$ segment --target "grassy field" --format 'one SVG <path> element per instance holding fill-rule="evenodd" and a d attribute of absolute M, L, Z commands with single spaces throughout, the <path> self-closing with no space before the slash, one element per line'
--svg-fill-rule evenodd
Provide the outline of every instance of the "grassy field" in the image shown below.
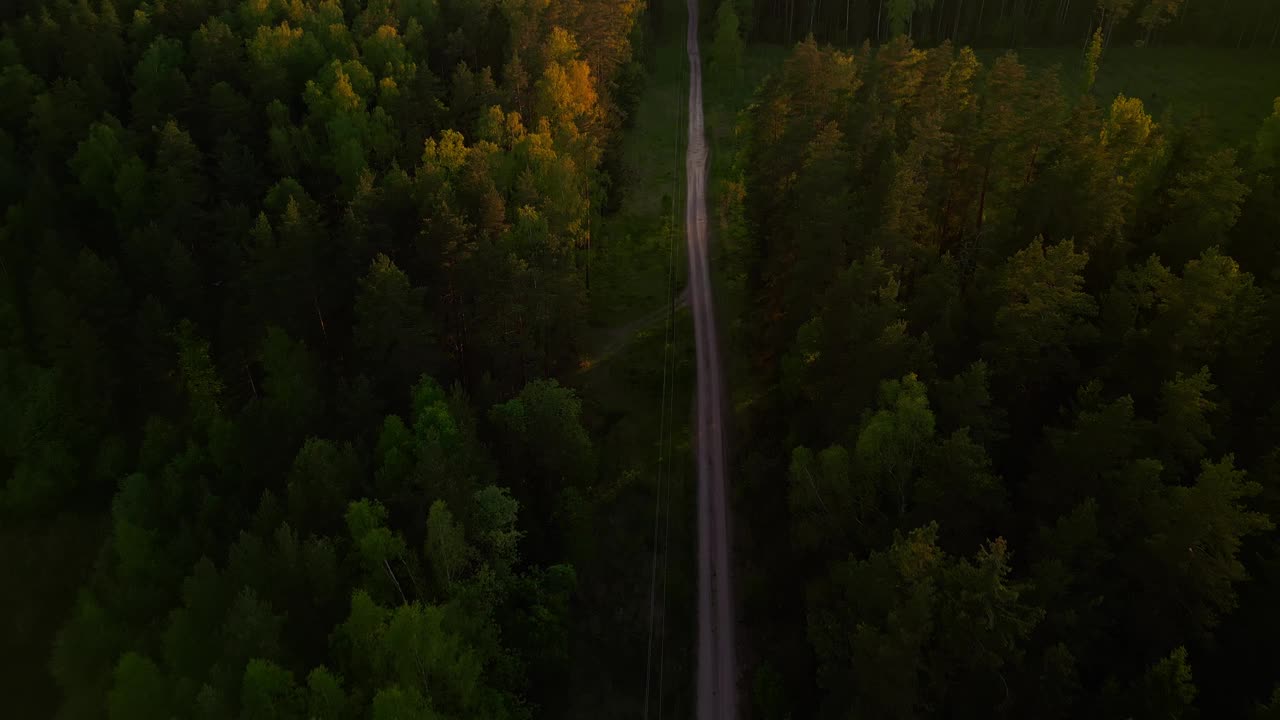
<path fill-rule="evenodd" d="M 593 367 L 564 379 L 581 397 L 584 421 L 595 443 L 601 482 L 590 490 L 594 530 L 574 555 L 581 585 L 571 638 L 573 656 L 597 658 L 596 664 L 575 664 L 568 718 L 639 717 L 644 704 L 643 675 L 647 657 L 647 626 L 650 596 L 655 500 L 661 487 L 665 506 L 662 533 L 668 552 L 665 572 L 660 574 L 662 603 L 655 603 L 659 617 L 665 617 L 665 639 L 654 647 L 652 700 L 656 712 L 658 660 L 666 667 L 662 704 L 668 717 L 693 716 L 694 558 L 694 466 L 689 423 L 694 376 L 691 316 L 686 310 L 677 314 L 671 355 L 666 354 L 667 326 L 662 322 L 640 330 L 624 350 Z M 663 372 L 664 358 L 673 365 Z M 661 401 L 664 387 L 669 401 Z"/>
<path fill-rule="evenodd" d="M 1280 53 L 1273 52 L 1181 47 L 1113 47 L 1102 58 L 1094 89 L 1095 96 L 1106 103 L 1120 93 L 1142 99 L 1149 113 L 1159 120 L 1168 110 L 1176 121 L 1184 121 L 1198 113 L 1203 113 L 1219 143 L 1235 146 L 1251 140 L 1264 118 L 1271 114 L 1273 98 L 1280 96 Z M 1019 58 L 1031 67 L 1061 66 L 1064 84 L 1077 84 L 1082 70 L 1082 50 L 1073 48 L 1029 48 L 1018 51 Z M 988 64 L 1005 51 L 980 49 L 978 56 Z"/>

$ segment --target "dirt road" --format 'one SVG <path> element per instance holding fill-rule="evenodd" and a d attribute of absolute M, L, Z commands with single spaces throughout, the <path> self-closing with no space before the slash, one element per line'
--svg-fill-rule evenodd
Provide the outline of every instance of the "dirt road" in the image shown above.
<path fill-rule="evenodd" d="M 698 599 L 697 720 L 735 720 L 737 715 L 736 671 L 728 514 L 728 504 L 723 415 L 723 388 L 708 259 L 706 190 L 707 154 L 704 126 L 701 63 L 698 40 L 698 0 L 688 0 L 688 28 L 687 45 L 690 70 L 687 155 L 686 160 L 686 235 L 689 263 L 688 293 L 694 319 L 697 364 L 695 440 L 697 457 Z"/>

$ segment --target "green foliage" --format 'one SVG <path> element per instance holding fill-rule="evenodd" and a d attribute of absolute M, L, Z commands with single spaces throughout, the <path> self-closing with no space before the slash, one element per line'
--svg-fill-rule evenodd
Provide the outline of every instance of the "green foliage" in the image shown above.
<path fill-rule="evenodd" d="M 80 142 L 77 152 L 70 163 L 72 169 L 77 175 L 81 185 L 97 202 L 104 210 L 113 211 L 121 201 L 116 192 L 117 177 L 130 157 L 122 138 L 124 132 L 115 118 L 108 115 L 105 123 L 95 123 L 90 129 L 88 138 Z"/>
<path fill-rule="evenodd" d="M 398 535 L 386 527 L 387 513 L 384 507 L 376 501 L 362 500 L 351 503 L 346 514 L 346 523 L 359 558 L 370 576 L 381 576 L 383 568 L 391 580 L 399 589 L 399 584 L 391 567 L 391 561 L 400 559 L 405 552 L 405 544 Z"/>
<path fill-rule="evenodd" d="M 1194 715 L 1193 703 L 1196 693 L 1185 647 L 1178 647 L 1168 656 L 1149 668 L 1143 678 L 1138 689 L 1140 716 L 1170 718 L 1174 720 Z"/>
<path fill-rule="evenodd" d="M 380 689 L 372 702 L 371 715 L 372 720 L 433 720 L 438 716 L 431 711 L 429 703 L 415 688 L 404 692 L 398 685 Z"/>
<path fill-rule="evenodd" d="M 298 717 L 301 698 L 291 673 L 266 660 L 253 659 L 245 667 L 240 700 L 241 716 L 249 720 L 266 720 L 274 718 Z"/>
<path fill-rule="evenodd" d="M 1158 424 L 1161 435 L 1161 444 L 1167 451 L 1166 463 L 1194 465 L 1204 457 L 1206 450 L 1205 443 L 1214 437 L 1209 415 L 1219 407 L 1209 396 L 1218 388 L 1210 382 L 1210 374 L 1206 366 L 1190 377 L 1177 372 L 1174 379 L 1165 383 L 1162 395 L 1162 409 Z"/>
<path fill-rule="evenodd" d="M 457 524 L 444 501 L 438 500 L 431 505 L 427 521 L 427 537 L 424 555 L 429 561 L 437 576 L 437 582 L 447 590 L 451 590 L 459 579 L 467 563 L 470 550 L 466 543 L 462 528 Z"/>
<path fill-rule="evenodd" d="M 1103 49 L 1103 37 L 1102 28 L 1098 27 L 1093 33 L 1085 52 L 1085 58 L 1083 82 L 1083 91 L 1087 93 L 1093 89 Z"/>
<path fill-rule="evenodd" d="M 112 720 L 128 718 L 164 718 L 168 716 L 167 703 L 168 689 L 158 667 L 149 658 L 131 652 L 123 655 L 116 667 L 113 686 L 108 696 L 108 717 Z"/>
<path fill-rule="evenodd" d="M 413 430 L 415 442 L 421 447 L 429 445 L 439 446 L 444 450 L 453 450 L 458 440 L 459 431 L 447 405 L 443 390 L 434 379 L 424 375 L 413 388 L 411 398 L 413 418 Z"/>
<path fill-rule="evenodd" d="M 528 482 L 539 482 L 550 488 L 581 485 L 593 475 L 595 459 L 591 441 L 581 423 L 581 403 L 573 390 L 561 386 L 554 380 L 532 381 L 512 400 L 494 407 L 491 411 L 491 418 L 502 434 L 504 447 L 509 455 L 507 470 L 517 476 L 523 475 Z"/>
<path fill-rule="evenodd" d="M 347 500 L 363 474 L 354 448 L 349 444 L 338 445 L 327 441 L 312 438 L 305 441 L 294 460 L 287 479 L 287 504 L 292 525 L 299 529 L 334 530 L 335 521 L 347 510 Z"/>
<path fill-rule="evenodd" d="M 880 408 L 863 425 L 858 436 L 853 455 L 863 481 L 870 486 L 864 492 L 876 497 L 867 504 L 881 507 L 880 497 L 887 497 L 889 507 L 896 501 L 898 514 L 905 513 L 910 484 L 922 460 L 923 447 L 934 436 L 935 420 L 929 408 L 924 385 L 912 374 L 899 381 L 888 381 L 881 387 Z"/>
<path fill-rule="evenodd" d="M 837 445 L 828 448 L 815 456 L 809 449 L 802 447 L 794 449 L 791 459 L 788 484 L 788 503 L 793 520 L 792 529 L 792 543 L 799 550 L 816 550 L 845 531 L 844 523 L 847 515 L 856 510 L 854 493 L 849 474 L 849 455 L 846 449 Z"/>
<path fill-rule="evenodd" d="M 501 570 L 509 568 L 517 561 L 520 532 L 514 529 L 519 505 L 506 489 L 494 486 L 488 486 L 476 492 L 474 500 L 476 506 L 473 532 L 484 555 L 494 568 Z"/>
<path fill-rule="evenodd" d="M 292 339 L 283 331 L 275 327 L 269 327 L 262 345 L 259 357 L 263 367 L 262 389 L 264 396 L 264 414 L 283 433 L 300 434 L 313 427 L 323 412 L 322 396 L 319 390 L 319 372 L 305 345 Z"/>
<path fill-rule="evenodd" d="M 993 520 L 1002 518 L 1006 509 L 1006 491 L 1001 478 L 994 473 L 992 463 L 983 445 L 971 438 L 968 428 L 961 428 L 939 442 L 930 450 L 913 494 L 916 515 L 926 518 L 949 518 L 941 533 L 950 546 L 963 548 L 979 544 L 985 539 L 984 529 L 991 525 Z"/>
<path fill-rule="evenodd" d="M 371 264 L 368 273 L 360 281 L 360 287 L 355 300 L 356 325 L 354 329 L 354 342 L 365 356 L 368 366 L 384 368 L 397 388 L 407 386 L 428 364 L 432 350 L 430 322 L 424 304 L 424 290 L 411 286 L 407 277 L 386 255 L 378 254 Z"/>
<path fill-rule="evenodd" d="M 1089 255 L 1076 252 L 1071 240 L 1046 248 L 1038 237 L 1030 246 L 1012 256 L 1000 272 L 998 286 L 1004 301 L 994 317 L 994 339 L 989 351 L 998 373 L 1005 375 L 1024 388 L 1046 374 L 1050 377 L 1057 373 L 1043 361 L 1046 356 L 1057 359 L 1063 371 L 1069 370 L 1073 350 L 1092 339 L 1094 329 L 1089 321 L 1097 312 L 1095 299 L 1083 291 L 1083 273 Z"/>
<path fill-rule="evenodd" d="M 874 252 L 862 260 L 851 263 L 830 286 L 820 312 L 797 330 L 793 347 L 783 359 L 783 389 L 808 400 L 835 399 L 833 412 L 826 418 L 814 418 L 832 433 L 841 432 L 857 419 L 860 411 L 876 398 L 881 382 L 892 377 L 902 367 L 924 370 L 928 363 L 928 342 L 911 335 L 901 317 L 904 309 L 899 300 L 900 284 L 894 276 L 895 268 L 887 264 L 881 252 Z M 862 348 L 856 357 L 849 350 L 854 347 Z"/>
<path fill-rule="evenodd" d="M 138 130 L 145 131 L 161 126 L 167 114 L 185 112 L 190 92 L 188 82 L 181 68 L 185 63 L 185 48 L 181 41 L 160 36 L 155 39 L 141 56 L 133 71 L 132 84 L 135 89 L 131 99 L 133 121 Z"/>
<path fill-rule="evenodd" d="M 1248 577 L 1238 554 L 1244 537 L 1273 529 L 1273 525 L 1264 515 L 1247 509 L 1243 501 L 1261 491 L 1259 485 L 1245 480 L 1245 473 L 1234 467 L 1234 458 L 1229 456 L 1217 463 L 1205 461 L 1192 487 L 1172 487 L 1165 504 L 1156 506 L 1156 512 L 1161 512 L 1147 541 L 1154 571 L 1160 575 L 1164 586 L 1174 590 L 1164 598 L 1161 615 L 1178 617 L 1180 626 L 1205 630 L 1216 625 L 1221 615 L 1235 607 L 1236 599 L 1233 585 Z"/>
<path fill-rule="evenodd" d="M 318 667 L 310 672 L 307 677 L 307 689 L 306 712 L 307 716 L 316 720 L 339 720 L 346 716 L 347 698 L 342 686 L 342 679 L 323 667 Z"/>
<path fill-rule="evenodd" d="M 193 417 L 199 422 L 210 422 L 220 411 L 220 396 L 223 390 L 223 386 L 210 357 L 209 343 L 199 338 L 193 324 L 185 319 L 179 326 L 174 336 L 178 349 L 178 365 Z"/>
<path fill-rule="evenodd" d="M 1172 5 L 1135 9 L 1122 2 L 1101 5 L 1102 26 L 1086 51 L 1085 93 L 1064 93 L 1056 71 L 1034 73 L 1009 54 L 987 68 L 947 45 L 918 51 L 904 37 L 852 54 L 805 41 L 760 89 L 737 131 L 742 144 L 717 230 L 734 238 L 729 271 L 741 284 L 733 334 L 741 364 L 736 465 L 741 473 L 746 599 L 752 629 L 767 637 L 780 680 L 756 670 L 759 709 L 772 716 L 963 717 L 1181 717 L 1241 715 L 1261 696 L 1275 669 L 1248 672 L 1238 658 L 1266 655 L 1276 636 L 1266 621 L 1275 591 L 1272 424 L 1258 426 L 1277 406 L 1277 385 L 1261 369 L 1273 355 L 1277 249 L 1266 238 L 1274 200 L 1269 120 L 1246 155 L 1213 147 L 1200 126 L 1180 127 L 1172 114 L 1157 122 L 1138 98 L 1094 99 L 1098 59 L 1131 10 L 1156 33 Z M 928 25 L 929 12 L 891 2 L 884 6 L 893 34 Z"/>
<path fill-rule="evenodd" d="M 1003 694 L 1002 672 L 1021 661 L 1023 645 L 1043 613 L 1021 601 L 1022 586 L 1009 580 L 1009 554 L 1003 540 L 997 540 L 980 550 L 974 560 L 950 558 L 937 545 L 935 524 L 895 538 L 890 547 L 863 560 L 850 559 L 834 566 L 823 590 L 810 598 L 810 637 L 819 660 L 818 683 L 828 691 L 833 710 L 843 705 L 883 717 L 911 717 L 928 707 L 945 713 L 947 708 L 994 702 Z M 844 606 L 840 613 L 827 609 Z"/>

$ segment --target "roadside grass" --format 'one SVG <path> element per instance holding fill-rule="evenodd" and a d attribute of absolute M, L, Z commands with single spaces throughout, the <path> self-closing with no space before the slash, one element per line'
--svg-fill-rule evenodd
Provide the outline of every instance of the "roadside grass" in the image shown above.
<path fill-rule="evenodd" d="M 683 285 L 685 255 L 683 238 L 684 162 L 687 104 L 687 65 L 682 37 L 660 39 L 654 49 L 647 83 L 635 113 L 634 122 L 623 138 L 622 150 L 624 174 L 618 181 L 622 184 L 622 199 L 619 209 L 601 221 L 599 237 L 594 247 L 588 321 L 593 332 L 587 344 L 591 349 L 608 342 L 609 331 L 653 311 L 664 303 L 669 289 L 669 242 L 675 242 L 676 293 Z M 676 234 L 669 240 L 668 227 Z"/>
<path fill-rule="evenodd" d="M 709 169 L 709 208 L 713 213 L 720 190 L 719 182 L 729 177 L 738 147 L 735 136 L 739 114 L 749 106 L 755 95 L 756 90 L 766 77 L 780 67 L 789 52 L 788 46 L 773 44 L 752 44 L 745 48 L 740 69 L 737 73 L 722 71 L 704 64 L 704 113 L 710 150 Z"/>
<path fill-rule="evenodd" d="M 762 390 L 750 377 L 749 357 L 741 339 L 742 323 L 750 321 L 745 293 L 745 279 L 731 261 L 732 249 L 726 246 L 727 233 L 722 225 L 721 209 L 726 183 L 735 179 L 735 165 L 740 144 L 736 133 L 741 113 L 749 107 L 760 84 L 772 73 L 780 68 L 789 51 L 788 46 L 772 44 L 751 44 L 745 49 L 739 73 L 730 74 L 709 68 L 704 69 L 704 111 L 709 147 L 708 192 L 712 282 L 718 326 L 732 411 L 735 415 L 747 408 Z"/>
<path fill-rule="evenodd" d="M 1141 98 L 1149 114 L 1159 121 L 1167 111 L 1176 122 L 1184 122 L 1202 113 L 1215 142 L 1235 147 L 1251 141 L 1263 120 L 1271 114 L 1273 99 L 1280 95 L 1280 53 L 1273 51 L 1183 47 L 1112 47 L 1105 52 L 1101 60 L 1093 93 L 1105 107 L 1118 94 Z M 1064 88 L 1079 87 L 1083 70 L 1083 49 L 1076 47 L 1026 48 L 1017 51 L 1018 58 L 1030 67 L 1044 68 L 1059 64 Z M 995 49 L 978 49 L 975 53 L 987 66 L 1006 51 Z"/>
<path fill-rule="evenodd" d="M 674 369 L 663 373 L 664 345 L 667 340 L 667 325 L 665 319 L 638 331 L 626 351 L 613 354 L 609 360 L 566 380 L 577 389 L 583 404 L 584 419 L 598 445 L 602 477 L 618 476 L 631 469 L 643 458 L 647 464 L 656 464 L 659 425 L 665 423 L 661 417 L 663 386 L 670 394 L 674 385 L 675 408 L 670 420 L 678 432 L 674 435 L 677 455 L 686 455 L 689 447 L 688 427 L 693 389 L 695 363 L 691 314 L 686 307 L 675 312 L 675 333 L 670 345 L 674 356 Z"/>

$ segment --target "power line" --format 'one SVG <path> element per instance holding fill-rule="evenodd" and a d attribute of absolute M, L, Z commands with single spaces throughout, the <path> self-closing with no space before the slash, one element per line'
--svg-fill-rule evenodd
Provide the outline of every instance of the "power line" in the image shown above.
<path fill-rule="evenodd" d="M 660 635 L 658 705 L 658 716 L 662 716 L 665 675 L 665 631 L 667 576 L 669 561 L 670 489 L 670 470 L 674 441 L 675 335 L 675 254 L 677 181 L 680 175 L 680 140 L 683 129 L 683 112 L 677 111 L 675 118 L 674 167 L 678 169 L 672 174 L 670 210 L 667 229 L 668 251 L 668 270 L 666 299 L 667 311 L 664 323 L 664 346 L 658 441 L 658 458 L 651 574 L 648 642 L 647 647 L 643 718 L 648 719 L 651 694 L 656 591 L 660 550 L 662 567 L 662 618 Z M 658 533 L 660 521 L 663 517 L 664 473 L 666 477 L 665 490 L 666 511 L 661 546 Z"/>
<path fill-rule="evenodd" d="M 659 648 L 658 720 L 662 719 L 664 709 L 662 703 L 665 680 L 665 639 L 669 558 L 672 481 L 671 464 L 674 451 L 674 407 L 677 361 L 675 319 L 675 302 L 673 297 L 670 302 L 669 321 L 672 328 L 670 397 L 667 406 L 668 417 L 667 428 L 667 453 L 668 471 L 663 538 L 664 553 L 663 557 L 661 617 Z M 672 241 L 670 264 L 674 275 L 674 241 Z"/>
<path fill-rule="evenodd" d="M 674 294 L 669 300 L 668 321 L 671 327 L 671 340 L 670 367 L 671 381 L 669 390 L 670 396 L 667 405 L 668 418 L 667 423 L 667 463 L 668 463 L 663 545 L 664 551 L 663 559 L 661 617 L 659 648 L 658 720 L 662 719 L 664 707 L 662 703 L 665 681 L 665 640 L 669 560 L 672 481 L 671 465 L 674 453 L 674 407 L 677 360 L 677 335 L 675 321 L 676 306 Z M 669 269 L 672 279 L 670 284 L 674 293 L 675 255 L 675 200 L 673 196 L 671 216 L 671 226 L 669 248 Z M 679 139 L 675 144 L 677 168 L 679 165 Z M 673 178 L 673 194 L 675 191 L 675 183 Z M 679 134 L 683 135 L 683 129 L 679 129 Z"/>

